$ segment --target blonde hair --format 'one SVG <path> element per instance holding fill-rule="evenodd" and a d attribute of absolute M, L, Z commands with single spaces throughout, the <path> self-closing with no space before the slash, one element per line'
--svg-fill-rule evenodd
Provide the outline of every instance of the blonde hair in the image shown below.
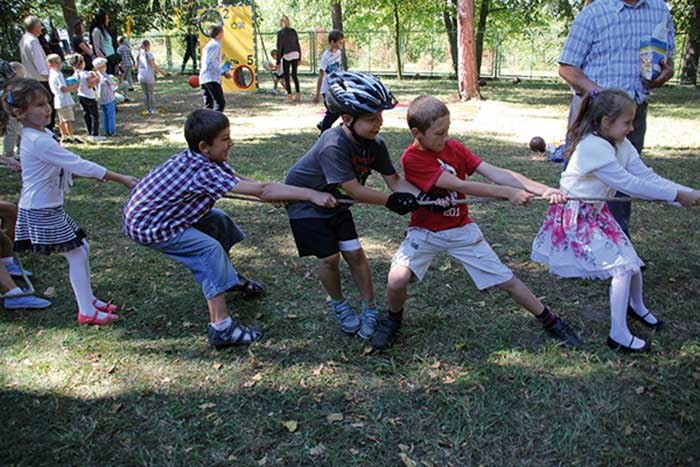
<path fill-rule="evenodd" d="M 47 56 L 47 62 L 51 64 L 63 64 L 63 60 L 61 58 L 58 54 L 51 54 Z"/>
<path fill-rule="evenodd" d="M 411 102 L 407 111 L 407 122 L 410 129 L 415 128 L 422 133 L 427 130 L 439 119 L 450 114 L 449 110 L 443 102 L 432 96 L 424 95 L 416 98 Z"/>
<path fill-rule="evenodd" d="M 282 15 L 280 19 L 280 21 L 283 25 L 283 27 L 289 28 L 290 26 L 290 20 L 288 16 L 284 15 Z"/>
<path fill-rule="evenodd" d="M 107 64 L 107 60 L 106 59 L 102 57 L 99 57 L 93 60 L 93 65 L 95 68 L 99 68 L 106 67 Z"/>

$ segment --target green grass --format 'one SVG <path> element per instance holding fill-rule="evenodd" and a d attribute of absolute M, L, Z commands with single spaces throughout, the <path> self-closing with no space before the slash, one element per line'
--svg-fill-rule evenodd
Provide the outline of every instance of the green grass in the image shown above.
<path fill-rule="evenodd" d="M 78 179 L 65 208 L 90 235 L 93 285 L 98 296 L 121 304 L 123 320 L 105 329 L 78 327 L 65 261 L 60 257 L 23 257 L 24 265 L 36 273 L 36 289 L 57 288 L 53 307 L 45 311 L 0 311 L 0 407 L 7 416 L 0 429 L 0 457 L 2 464 L 103 465 L 165 464 L 322 465 L 696 465 L 700 460 L 697 434 L 700 429 L 700 329 L 697 315 L 700 268 L 700 243 L 696 234 L 700 211 L 649 204 L 636 204 L 632 227 L 637 250 L 650 263 L 645 275 L 645 298 L 667 323 L 666 329 L 654 335 L 632 323 L 633 331 L 653 341 L 653 352 L 642 356 L 621 356 L 603 346 L 609 327 L 607 283 L 557 279 L 529 260 L 529 247 L 547 208 L 541 204 L 519 209 L 503 203 L 475 204 L 470 211 L 499 255 L 551 308 L 571 322 L 586 343 L 579 352 L 560 348 L 541 331 L 534 319 L 501 292 L 478 292 L 458 263 L 441 255 L 423 283 L 411 285 L 402 337 L 392 351 L 368 355 L 363 341 L 342 336 L 329 314 L 314 260 L 297 257 L 284 212 L 258 204 L 223 199 L 218 205 L 231 213 L 249 237 L 230 252 L 234 263 L 243 273 L 268 284 L 268 294 L 255 301 L 233 300 L 229 309 L 245 323 L 257 322 L 265 332 L 264 341 L 249 348 L 218 353 L 206 346 L 207 305 L 188 270 L 129 240 L 120 233 L 121 207 L 128 193 L 119 185 Z M 548 120 L 563 127 L 569 94 L 562 84 L 543 82 L 490 82 L 483 90 L 485 102 L 453 105 L 454 134 L 487 160 L 553 185 L 561 170 L 529 152 L 520 133 L 537 134 Z M 235 138 L 231 165 L 244 174 L 266 180 L 282 180 L 287 169 L 315 140 L 316 105 L 287 106 L 282 98 L 258 93 L 227 97 Z M 160 81 L 156 90 L 165 112 L 160 116 L 140 117 L 141 103 L 123 105 L 116 118 L 121 137 L 100 146 L 75 146 L 76 153 L 114 169 L 141 177 L 183 146 L 181 131 L 184 116 L 199 105 L 199 98 L 180 77 Z M 676 130 L 697 121 L 698 90 L 670 86 L 660 91 L 650 109 L 649 146 L 644 159 L 659 172 L 681 183 L 697 185 L 700 145 L 693 132 Z M 380 305 L 385 305 L 385 281 L 391 259 L 408 221 L 381 208 L 358 206 L 353 211 L 371 264 Z M 426 92 L 454 102 L 454 82 L 427 81 L 388 81 L 402 103 Z M 410 139 L 399 111 L 386 113 L 384 134 L 395 163 Z M 1 172 L 1 198 L 16 201 L 21 183 L 15 173 Z M 347 268 L 342 269 L 348 297 L 358 303 Z M 299 424 L 293 433 L 282 424 L 290 420 Z M 480 118 L 495 107 L 497 119 Z M 384 190 L 376 175 L 369 184 Z M 306 78 L 301 85 L 310 90 L 314 83 Z M 663 125 L 663 139 L 653 131 Z"/>

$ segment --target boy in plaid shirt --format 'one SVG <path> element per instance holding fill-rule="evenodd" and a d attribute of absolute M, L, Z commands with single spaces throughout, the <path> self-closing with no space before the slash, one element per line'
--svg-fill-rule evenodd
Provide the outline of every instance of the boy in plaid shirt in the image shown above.
<path fill-rule="evenodd" d="M 123 232 L 138 243 L 161 252 L 190 269 L 206 297 L 210 316 L 208 343 L 218 349 L 249 344 L 260 339 L 262 334 L 258 329 L 242 326 L 228 315 L 224 292 L 237 289 L 247 296 L 259 296 L 265 288 L 260 284 L 246 279 L 233 268 L 228 256 L 228 249 L 246 237 L 227 213 L 213 207 L 214 203 L 228 192 L 255 196 L 267 201 L 302 200 L 324 207 L 334 207 L 338 203 L 332 195 L 309 189 L 251 180 L 238 175 L 228 164 L 228 153 L 232 146 L 228 118 L 222 113 L 206 109 L 191 112 L 185 123 L 185 137 L 188 147 L 145 176 L 133 189 L 123 211 Z"/>

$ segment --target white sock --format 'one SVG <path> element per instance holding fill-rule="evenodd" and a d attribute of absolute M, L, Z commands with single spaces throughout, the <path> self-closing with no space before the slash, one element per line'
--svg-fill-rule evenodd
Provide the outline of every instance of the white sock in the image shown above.
<path fill-rule="evenodd" d="M 215 330 L 220 331 L 221 331 L 228 328 L 232 323 L 232 317 L 228 317 L 223 320 L 219 321 L 220 322 L 210 323 L 210 324 Z"/>
<path fill-rule="evenodd" d="M 629 330 L 627 324 L 627 309 L 629 302 L 630 285 L 632 273 L 628 272 L 622 274 L 616 275 L 612 278 L 610 286 L 610 294 L 611 324 L 610 337 L 620 344 L 636 349 L 642 348 L 646 344 L 644 340 L 634 337 Z"/>
<path fill-rule="evenodd" d="M 5 293 L 5 296 L 13 296 L 18 295 L 24 293 L 24 292 L 20 287 L 16 287 L 10 290 Z"/>
<path fill-rule="evenodd" d="M 643 301 L 642 291 L 643 287 L 642 272 L 638 272 L 632 276 L 630 284 L 630 306 L 638 316 L 644 316 L 644 320 L 650 324 L 654 325 L 658 322 L 657 318 L 647 309 Z"/>
<path fill-rule="evenodd" d="M 14 263 L 14 259 L 11 255 L 11 257 L 4 257 L 0 258 L 0 261 L 7 266 L 8 266 Z"/>
<path fill-rule="evenodd" d="M 67 259 L 69 267 L 69 278 L 77 301 L 80 314 L 90 317 L 97 313 L 92 302 L 93 296 L 90 279 L 89 266 L 89 261 L 85 249 L 79 247 L 67 252 L 61 253 Z"/>
<path fill-rule="evenodd" d="M 109 304 L 107 303 L 102 301 L 95 297 L 93 297 L 94 301 L 94 306 L 97 308 L 103 308 Z"/>

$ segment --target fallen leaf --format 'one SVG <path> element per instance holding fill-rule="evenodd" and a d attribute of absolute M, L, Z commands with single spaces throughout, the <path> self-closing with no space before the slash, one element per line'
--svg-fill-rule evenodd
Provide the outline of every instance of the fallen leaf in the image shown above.
<path fill-rule="evenodd" d="M 213 403 L 209 402 L 211 403 L 205 403 L 198 406 L 200 409 L 205 410 L 207 410 L 216 407 L 217 403 Z"/>
<path fill-rule="evenodd" d="M 409 451 L 409 446 L 400 443 L 399 445 L 398 443 L 398 449 L 399 447 L 400 451 Z"/>
<path fill-rule="evenodd" d="M 429 367 L 435 369 L 439 369 L 441 367 L 442 363 L 443 362 L 437 361 Z"/>
<path fill-rule="evenodd" d="M 223 364 L 217 362 L 212 365 L 212 368 L 216 370 L 220 370 L 223 366 Z"/>
<path fill-rule="evenodd" d="M 53 298 L 57 296 L 56 288 L 54 287 L 48 287 L 43 293 L 44 297 L 49 298 Z"/>
<path fill-rule="evenodd" d="M 320 456 L 324 454 L 326 450 L 325 446 L 321 443 L 318 444 L 318 445 L 308 451 L 311 456 Z"/>
<path fill-rule="evenodd" d="M 636 388 L 635 391 L 638 395 L 642 395 L 645 391 L 647 389 L 643 386 L 640 386 Z"/>
<path fill-rule="evenodd" d="M 114 373 L 114 372 L 116 369 L 116 363 L 112 365 L 107 369 L 107 373 L 110 374 Z"/>
<path fill-rule="evenodd" d="M 266 466 L 268 462 L 268 458 L 269 457 L 265 456 L 263 458 L 257 461 L 257 464 L 260 466 Z"/>
<path fill-rule="evenodd" d="M 122 403 L 115 403 L 112 407 L 112 413 L 115 414 L 122 410 L 124 406 L 123 405 Z"/>
<path fill-rule="evenodd" d="M 287 317 L 287 319 L 293 320 L 298 319 L 298 315 L 294 314 L 289 314 L 285 317 Z"/>
<path fill-rule="evenodd" d="M 402 452 L 402 453 L 399 454 L 399 457 L 404 465 L 404 466 L 409 467 L 416 467 L 417 463 L 413 460 L 406 454 Z"/>
<path fill-rule="evenodd" d="M 330 423 L 341 421 L 344 419 L 344 415 L 341 413 L 332 413 L 326 416 L 327 420 Z"/>
<path fill-rule="evenodd" d="M 634 431 L 632 426 L 628 425 L 626 427 L 625 425 L 624 432 L 625 436 L 630 436 Z"/>
<path fill-rule="evenodd" d="M 465 343 L 458 343 L 454 345 L 455 350 L 456 350 L 460 351 L 465 349 L 466 345 Z"/>
<path fill-rule="evenodd" d="M 452 384 L 455 382 L 455 378 L 451 376 L 445 376 L 442 380 L 443 383 L 446 384 Z"/>
<path fill-rule="evenodd" d="M 298 422 L 295 420 L 289 420 L 287 421 L 283 421 L 282 424 L 289 432 L 293 433 L 297 431 L 298 427 Z"/>
<path fill-rule="evenodd" d="M 350 450 L 349 450 L 352 455 L 357 455 L 361 452 L 359 450 L 354 448 L 350 448 Z"/>

